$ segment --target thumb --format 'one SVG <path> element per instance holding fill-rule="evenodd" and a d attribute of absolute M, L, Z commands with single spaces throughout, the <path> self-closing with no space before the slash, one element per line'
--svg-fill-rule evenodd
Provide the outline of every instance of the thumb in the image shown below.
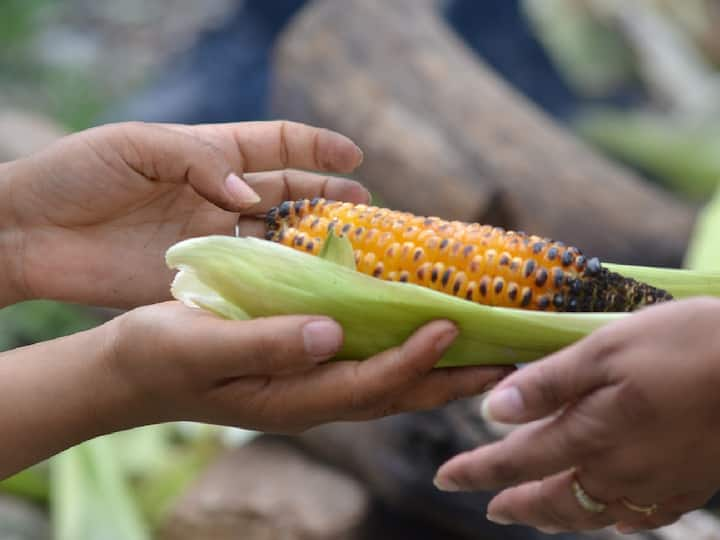
<path fill-rule="evenodd" d="M 242 171 L 234 171 L 221 150 L 210 143 L 189 133 L 177 130 L 158 124 L 149 124 L 133 122 L 104 128 L 112 142 L 119 141 L 120 145 L 112 145 L 118 148 L 124 161 L 133 169 L 147 178 L 159 182 L 188 183 L 199 195 L 223 209 L 234 212 L 243 210 L 260 202 L 260 198 L 256 192 L 245 183 L 241 177 Z M 123 137 L 115 138 L 118 129 Z"/>
<path fill-rule="evenodd" d="M 543 418 L 556 412 L 567 404 L 577 400 L 604 384 L 606 380 L 603 362 L 598 361 L 599 353 L 592 344 L 598 340 L 587 338 L 517 371 L 505 379 L 487 396 L 482 405 L 482 415 L 486 420 L 512 424 L 523 423 Z"/>

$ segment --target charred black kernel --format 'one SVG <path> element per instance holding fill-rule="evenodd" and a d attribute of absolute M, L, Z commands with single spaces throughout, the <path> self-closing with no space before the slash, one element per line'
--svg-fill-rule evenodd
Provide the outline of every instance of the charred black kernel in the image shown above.
<path fill-rule="evenodd" d="M 462 242 L 458 241 L 455 241 L 452 247 L 451 251 L 452 255 L 457 255 L 457 254 L 462 246 Z"/>
<path fill-rule="evenodd" d="M 463 281 L 463 279 L 459 278 L 454 281 L 452 290 L 454 295 L 457 295 L 462 285 Z"/>
<path fill-rule="evenodd" d="M 321 200 L 319 197 L 315 197 L 309 201 L 309 206 L 311 209 L 315 207 L 320 201 Z"/>
<path fill-rule="evenodd" d="M 382 275 L 384 267 L 382 263 L 378 263 L 373 271 L 373 277 L 379 277 Z"/>
<path fill-rule="evenodd" d="M 503 253 L 500 257 L 498 263 L 501 266 L 505 266 L 509 265 L 510 261 L 510 257 L 507 253 Z"/>
<path fill-rule="evenodd" d="M 554 295 L 553 300 L 553 305 L 557 308 L 559 308 L 563 306 L 564 302 L 564 296 L 560 293 L 558 293 Z"/>
<path fill-rule="evenodd" d="M 511 283 L 508 287 L 508 298 L 512 301 L 514 302 L 516 300 L 519 289 L 518 285 L 514 283 Z"/>
<path fill-rule="evenodd" d="M 601 268 L 601 263 L 597 257 L 593 257 L 587 261 L 587 265 L 586 268 L 585 273 L 590 276 L 595 276 L 600 272 Z"/>
<path fill-rule="evenodd" d="M 465 294 L 465 298 L 468 300 L 472 300 L 473 291 L 475 290 L 475 284 L 473 283 L 470 285 L 469 285 L 467 290 Z"/>
<path fill-rule="evenodd" d="M 313 250 L 315 245 L 313 241 L 309 241 L 304 248 L 309 252 Z"/>
<path fill-rule="evenodd" d="M 441 283 L 443 287 L 447 286 L 448 283 L 452 273 L 452 270 L 449 268 L 444 271 L 442 276 L 441 279 Z"/>
<path fill-rule="evenodd" d="M 278 215 L 282 218 L 286 218 L 290 213 L 291 208 L 293 204 L 289 201 L 284 201 L 278 208 Z"/>
<path fill-rule="evenodd" d="M 435 283 L 437 281 L 438 277 L 438 272 L 437 268 L 433 268 L 431 272 L 431 282 Z"/>
<path fill-rule="evenodd" d="M 586 258 L 582 255 L 578 255 L 580 256 L 576 257 L 575 262 L 576 267 L 579 271 L 583 269 L 586 263 Z"/>
<path fill-rule="evenodd" d="M 571 291 L 574 295 L 578 295 L 582 290 L 583 286 L 583 284 L 582 280 L 578 279 L 573 279 L 570 285 Z"/>
<path fill-rule="evenodd" d="M 280 230 L 280 232 L 278 234 L 277 240 L 278 242 L 282 242 L 284 239 L 286 235 L 285 230 Z"/>
<path fill-rule="evenodd" d="M 553 284 L 555 288 L 559 288 L 561 287 L 563 282 L 564 274 L 563 270 L 559 268 L 554 268 L 552 274 L 553 272 Z"/>
<path fill-rule="evenodd" d="M 319 225 L 320 221 L 320 219 L 318 218 L 316 218 L 311 222 L 310 227 L 313 230 Z"/>
<path fill-rule="evenodd" d="M 354 233 L 357 238 L 361 237 L 364 231 L 364 228 L 360 226 L 355 229 Z"/>
<path fill-rule="evenodd" d="M 400 274 L 400 275 L 398 280 L 401 282 L 407 282 L 409 278 L 409 273 L 406 271 L 402 271 Z"/>
<path fill-rule="evenodd" d="M 265 220 L 266 224 L 271 227 L 277 227 L 278 225 L 276 221 L 277 221 L 278 207 L 274 207 L 270 209 L 266 215 Z"/>
<path fill-rule="evenodd" d="M 463 250 L 463 256 L 466 258 L 470 256 L 470 255 L 473 251 L 474 247 L 471 245 L 467 245 Z"/>
<path fill-rule="evenodd" d="M 549 307 L 550 303 L 550 299 L 545 295 L 543 295 L 538 298 L 537 303 L 539 309 L 541 310 L 545 310 Z"/>
<path fill-rule="evenodd" d="M 593 306 L 595 311 L 604 311 L 606 307 L 605 301 L 601 298 L 599 298 L 595 300 L 594 306 Z"/>
<path fill-rule="evenodd" d="M 557 258 L 558 252 L 558 248 L 554 246 L 552 246 L 547 252 L 546 256 L 549 261 L 553 261 Z"/>
<path fill-rule="evenodd" d="M 521 302 L 521 306 L 523 307 L 527 307 L 530 303 L 532 299 L 532 289 L 525 287 L 522 293 Z"/>
<path fill-rule="evenodd" d="M 275 231 L 270 230 L 266 232 L 265 237 L 266 240 L 273 240 L 275 236 Z"/>
<path fill-rule="evenodd" d="M 561 258 L 562 265 L 564 266 L 568 266 L 572 264 L 574 257 L 572 252 L 568 249 L 563 254 Z"/>
<path fill-rule="evenodd" d="M 504 280 L 501 278 L 496 278 L 495 284 L 494 286 L 494 290 L 496 294 L 500 294 L 502 292 L 504 285 Z"/>
<path fill-rule="evenodd" d="M 577 299 L 573 298 L 572 298 L 567 302 L 566 311 L 571 312 L 576 312 L 578 307 Z"/>
<path fill-rule="evenodd" d="M 434 220 L 430 218 L 426 218 L 423 223 L 425 227 L 430 227 L 434 222 Z"/>
<path fill-rule="evenodd" d="M 533 254 L 537 254 L 541 252 L 545 246 L 545 242 L 539 241 L 540 242 L 535 242 L 532 247 Z"/>
<path fill-rule="evenodd" d="M 414 253 L 413 255 L 413 259 L 416 263 L 418 261 L 423 254 L 423 252 L 422 248 L 417 248 Z"/>
<path fill-rule="evenodd" d="M 449 242 L 449 240 L 445 238 L 440 242 L 439 246 L 439 250 L 443 250 L 448 246 Z"/>
<path fill-rule="evenodd" d="M 294 209 L 296 214 L 300 214 L 303 210 L 305 206 L 305 201 L 303 200 L 299 200 L 294 203 Z"/>
<path fill-rule="evenodd" d="M 346 234 L 351 230 L 352 226 L 349 222 L 348 224 L 343 225 L 343 226 L 341 229 L 341 234 Z"/>
<path fill-rule="evenodd" d="M 483 277 L 480 282 L 479 285 L 479 290 L 480 294 L 484 297 L 487 296 L 489 279 L 487 277 Z"/>
<path fill-rule="evenodd" d="M 327 224 L 327 232 L 329 236 L 334 230 L 337 223 L 336 219 Z"/>
<path fill-rule="evenodd" d="M 543 287 L 545 284 L 548 278 L 548 274 L 547 270 L 543 268 L 539 268 L 536 273 L 535 283 L 537 287 Z"/>
<path fill-rule="evenodd" d="M 518 270 L 519 266 L 519 262 L 518 259 L 513 259 L 510 264 L 509 267 L 510 270 L 514 272 Z"/>
<path fill-rule="evenodd" d="M 297 246 L 301 246 L 304 244 L 305 240 L 305 236 L 301 234 L 297 236 L 296 236 L 294 240 L 294 244 Z"/>
<path fill-rule="evenodd" d="M 527 278 L 532 274 L 535 269 L 536 265 L 535 261 L 531 259 L 529 259 L 525 264 L 524 270 L 523 273 L 526 278 Z"/>

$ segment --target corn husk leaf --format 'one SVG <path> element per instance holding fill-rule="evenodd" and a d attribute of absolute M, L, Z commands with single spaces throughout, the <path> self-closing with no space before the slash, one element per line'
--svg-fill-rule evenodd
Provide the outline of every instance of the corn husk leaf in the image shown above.
<path fill-rule="evenodd" d="M 169 267 L 180 270 L 172 288 L 173 295 L 190 306 L 203 307 L 192 299 L 214 292 L 214 312 L 228 314 L 238 312 L 253 317 L 306 313 L 327 315 L 338 321 L 345 330 L 345 341 L 337 359 L 363 359 L 399 344 L 421 325 L 435 319 L 450 319 L 457 323 L 462 332 L 439 365 L 445 366 L 513 364 L 534 360 L 574 342 L 603 325 L 632 315 L 621 313 L 550 313 L 485 306 L 412 284 L 382 281 L 338 264 L 275 243 L 253 238 L 236 238 L 214 236 L 183 241 L 169 249 L 166 257 Z M 720 275 L 688 271 L 626 266 L 613 266 L 634 277 L 648 276 L 679 298 L 701 294 L 720 294 Z M 331 242 L 348 242 L 345 238 Z M 195 286 L 204 294 L 196 293 Z"/>

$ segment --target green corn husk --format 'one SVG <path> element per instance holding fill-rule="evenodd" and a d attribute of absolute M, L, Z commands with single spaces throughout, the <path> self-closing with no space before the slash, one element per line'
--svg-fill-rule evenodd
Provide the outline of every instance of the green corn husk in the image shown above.
<path fill-rule="evenodd" d="M 322 314 L 336 319 L 345 329 L 345 341 L 337 359 L 363 359 L 401 343 L 423 324 L 441 318 L 453 320 L 461 329 L 460 335 L 441 361 L 440 366 L 515 364 L 538 359 L 579 339 L 606 324 L 632 315 L 622 313 L 552 313 L 485 306 L 412 284 L 382 281 L 360 273 L 351 268 L 274 243 L 253 238 L 236 238 L 213 236 L 182 241 L 168 250 L 166 258 L 169 267 L 180 270 L 172 288 L 173 295 L 188 305 L 207 309 L 223 317 L 234 319 L 290 314 Z M 685 271 L 623 267 L 628 275 L 652 275 L 655 284 L 663 284 L 678 297 L 699 294 L 720 294 L 720 276 Z M 331 238 L 337 245 L 330 253 L 346 249 L 342 244 L 348 240 Z"/>

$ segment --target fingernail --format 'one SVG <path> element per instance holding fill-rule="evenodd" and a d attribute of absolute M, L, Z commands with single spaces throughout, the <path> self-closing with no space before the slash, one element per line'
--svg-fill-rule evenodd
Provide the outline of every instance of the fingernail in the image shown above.
<path fill-rule="evenodd" d="M 360 147 L 356 145 L 357 152 L 359 156 L 358 162 L 358 166 L 359 166 L 363 163 L 364 159 L 364 153 Z"/>
<path fill-rule="evenodd" d="M 239 176 L 234 173 L 230 173 L 224 182 L 227 190 L 236 202 L 243 206 L 250 206 L 261 201 L 260 196 L 242 180 Z"/>
<path fill-rule="evenodd" d="M 522 419 L 525 411 L 524 402 L 521 394 L 517 387 L 511 386 L 494 392 L 489 395 L 483 402 L 481 410 L 482 415 L 485 420 L 503 422 L 510 422 Z"/>
<path fill-rule="evenodd" d="M 448 479 L 443 479 L 436 476 L 433 481 L 434 485 L 441 491 L 450 492 L 455 492 L 460 491 L 459 486 L 452 481 Z"/>
<path fill-rule="evenodd" d="M 329 358 L 335 354 L 340 348 L 342 344 L 342 330 L 339 324 L 330 320 L 318 320 L 307 323 L 303 328 L 303 333 L 304 345 L 306 353 L 315 359 L 320 360 L 324 360 Z"/>
<path fill-rule="evenodd" d="M 444 352 L 448 348 L 458 335 L 459 332 L 457 328 L 454 326 L 447 330 L 443 333 L 436 339 L 435 346 L 436 351 L 440 352 Z"/>
<path fill-rule="evenodd" d="M 494 523 L 501 525 L 510 525 L 514 522 L 507 517 L 501 514 L 488 513 L 486 516 L 486 519 Z"/>

